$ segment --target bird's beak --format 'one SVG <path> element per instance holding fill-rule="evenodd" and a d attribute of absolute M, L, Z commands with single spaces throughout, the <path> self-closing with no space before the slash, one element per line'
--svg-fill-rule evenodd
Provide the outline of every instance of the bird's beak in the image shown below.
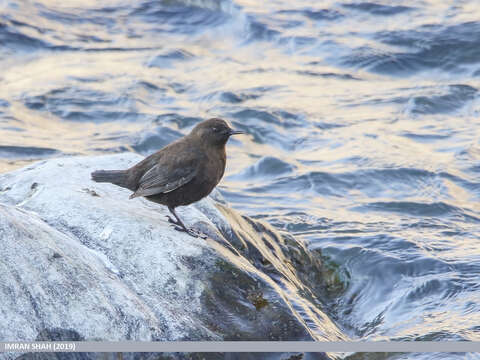
<path fill-rule="evenodd" d="M 229 134 L 230 136 L 234 135 L 245 134 L 245 132 L 236 130 L 230 129 Z"/>

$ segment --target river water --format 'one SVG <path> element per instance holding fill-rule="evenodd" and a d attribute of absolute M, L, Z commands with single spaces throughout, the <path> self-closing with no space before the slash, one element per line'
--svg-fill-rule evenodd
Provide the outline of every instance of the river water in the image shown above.
<path fill-rule="evenodd" d="M 229 141 L 227 172 L 219 188 L 231 206 L 255 218 L 261 218 L 305 241 L 312 251 L 320 250 L 325 257 L 338 265 L 346 290 L 335 302 L 332 316 L 350 338 L 365 340 L 480 340 L 480 98 L 480 8 L 476 1 L 385 1 L 371 2 L 339 1 L 163 0 L 21 0 L 0 0 L 0 173 L 12 170 L 35 160 L 66 155 L 135 151 L 147 155 L 189 131 L 197 121 L 214 116 L 222 117 L 249 134 Z"/>

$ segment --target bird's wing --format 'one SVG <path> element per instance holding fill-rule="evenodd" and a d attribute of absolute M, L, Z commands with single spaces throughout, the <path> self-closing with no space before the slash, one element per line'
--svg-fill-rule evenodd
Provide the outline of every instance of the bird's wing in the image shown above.
<path fill-rule="evenodd" d="M 140 196 L 149 196 L 157 194 L 170 192 L 178 188 L 191 181 L 197 173 L 197 166 L 179 166 L 174 169 L 170 169 L 159 162 L 146 172 L 141 178 L 139 182 L 139 186 L 135 193 L 130 196 L 131 199 Z"/>

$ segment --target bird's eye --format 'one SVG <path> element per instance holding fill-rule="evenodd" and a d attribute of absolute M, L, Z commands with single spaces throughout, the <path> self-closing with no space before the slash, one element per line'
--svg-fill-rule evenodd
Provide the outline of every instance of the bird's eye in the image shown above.
<path fill-rule="evenodd" d="M 218 132 L 219 130 L 219 128 L 215 127 L 214 126 L 212 130 L 215 132 Z"/>

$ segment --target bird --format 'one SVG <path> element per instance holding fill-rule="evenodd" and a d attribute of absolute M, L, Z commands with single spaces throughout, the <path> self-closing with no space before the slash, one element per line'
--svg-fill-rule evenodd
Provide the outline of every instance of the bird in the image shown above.
<path fill-rule="evenodd" d="M 143 197 L 150 201 L 164 205 L 175 218 L 175 220 L 167 215 L 169 222 L 173 224 L 176 230 L 183 231 L 194 237 L 198 237 L 199 233 L 186 227 L 175 210 L 178 206 L 185 206 L 198 201 L 210 194 L 223 177 L 226 165 L 226 144 L 231 135 L 246 134 L 242 131 L 233 130 L 224 119 L 212 118 L 197 124 L 189 134 L 169 144 L 126 170 L 98 170 L 91 173 L 92 180 L 96 182 L 108 182 L 133 191 L 129 199 Z"/>

